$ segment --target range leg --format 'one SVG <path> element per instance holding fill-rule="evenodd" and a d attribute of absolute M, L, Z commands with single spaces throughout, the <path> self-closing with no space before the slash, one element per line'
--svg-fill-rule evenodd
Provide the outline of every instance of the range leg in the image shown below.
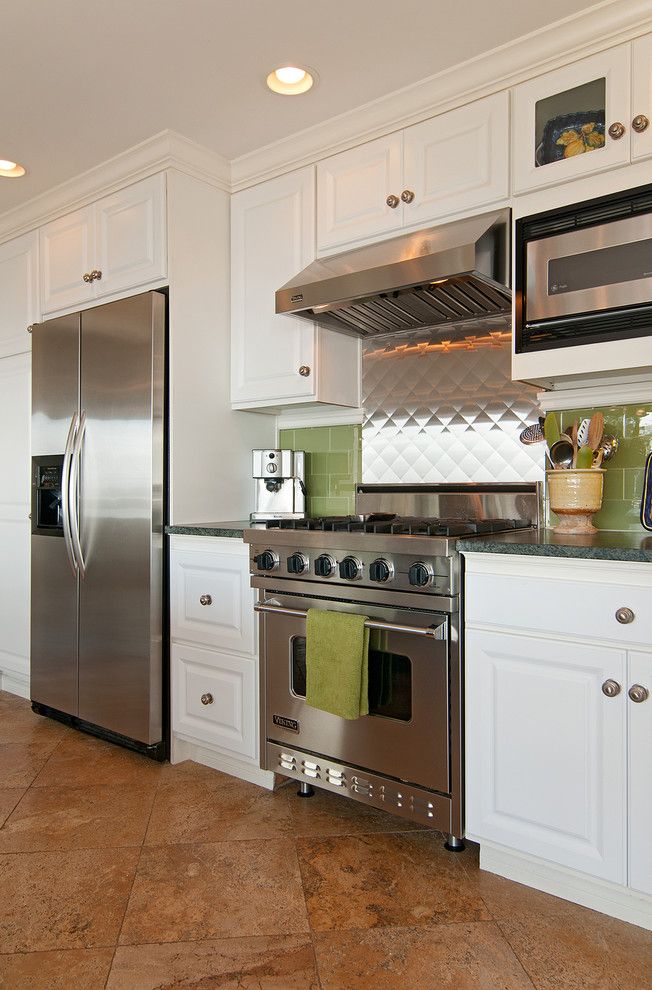
<path fill-rule="evenodd" d="M 307 798 L 314 796 L 314 788 L 310 784 L 303 782 L 299 782 L 299 789 L 297 793 L 298 797 Z"/>
<path fill-rule="evenodd" d="M 451 852 L 461 852 L 466 848 L 463 840 L 451 834 L 449 834 L 445 843 L 444 844 L 445 849 Z"/>

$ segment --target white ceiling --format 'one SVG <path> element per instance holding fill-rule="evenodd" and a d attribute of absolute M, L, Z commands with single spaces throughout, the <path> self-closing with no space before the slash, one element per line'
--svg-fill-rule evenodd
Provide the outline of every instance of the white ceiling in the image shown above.
<path fill-rule="evenodd" d="M 4 0 L 0 12 L 0 156 L 24 163 L 29 173 L 24 179 L 0 180 L 0 213 L 169 127 L 230 159 L 386 94 L 593 5 L 593 0 L 404 0 L 116 0 Z M 270 69 L 287 62 L 309 65 L 318 71 L 320 83 L 310 94 L 293 98 L 276 96 L 265 89 L 264 79 Z"/>

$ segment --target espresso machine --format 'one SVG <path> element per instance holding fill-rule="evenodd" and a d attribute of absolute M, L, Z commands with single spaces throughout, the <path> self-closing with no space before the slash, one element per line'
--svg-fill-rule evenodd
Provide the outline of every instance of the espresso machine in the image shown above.
<path fill-rule="evenodd" d="M 268 450 L 253 450 L 253 476 L 256 485 L 255 502 L 255 510 L 250 517 L 252 522 L 276 519 L 289 519 L 306 518 L 305 455 L 303 451 L 281 450 Z"/>

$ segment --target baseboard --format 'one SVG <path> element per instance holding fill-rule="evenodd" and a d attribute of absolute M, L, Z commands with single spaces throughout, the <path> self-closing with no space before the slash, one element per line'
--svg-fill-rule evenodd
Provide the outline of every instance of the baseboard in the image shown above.
<path fill-rule="evenodd" d="M 240 778 L 270 790 L 274 788 L 275 776 L 273 772 L 264 770 L 252 763 L 240 760 L 223 752 L 173 734 L 171 742 L 171 763 L 175 764 L 186 760 L 190 760 L 208 766 L 232 776 Z"/>
<path fill-rule="evenodd" d="M 591 877 L 578 871 L 554 864 L 530 855 L 514 851 L 494 843 L 481 841 L 480 850 L 480 868 L 514 881 L 652 931 L 652 898 L 615 883 Z"/>
<path fill-rule="evenodd" d="M 26 699 L 30 699 L 30 680 L 29 675 L 11 671 L 0 671 L 0 690 L 17 695 Z"/>

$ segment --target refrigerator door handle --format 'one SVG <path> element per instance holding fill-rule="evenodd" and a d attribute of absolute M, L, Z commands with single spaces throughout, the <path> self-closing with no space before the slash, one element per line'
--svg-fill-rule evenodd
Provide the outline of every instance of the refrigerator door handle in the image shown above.
<path fill-rule="evenodd" d="M 79 423 L 77 411 L 72 416 L 65 447 L 62 471 L 61 492 L 63 533 L 66 550 L 71 569 L 76 578 L 78 571 L 78 567 L 73 548 L 71 534 L 70 498 L 69 498 L 72 451 Z"/>
<path fill-rule="evenodd" d="M 81 545 L 79 523 L 79 513 L 78 486 L 80 474 L 80 466 L 81 450 L 86 428 L 86 413 L 82 410 L 79 420 L 72 453 L 69 481 L 69 495 L 72 547 L 81 578 L 85 578 L 86 566 Z"/>

